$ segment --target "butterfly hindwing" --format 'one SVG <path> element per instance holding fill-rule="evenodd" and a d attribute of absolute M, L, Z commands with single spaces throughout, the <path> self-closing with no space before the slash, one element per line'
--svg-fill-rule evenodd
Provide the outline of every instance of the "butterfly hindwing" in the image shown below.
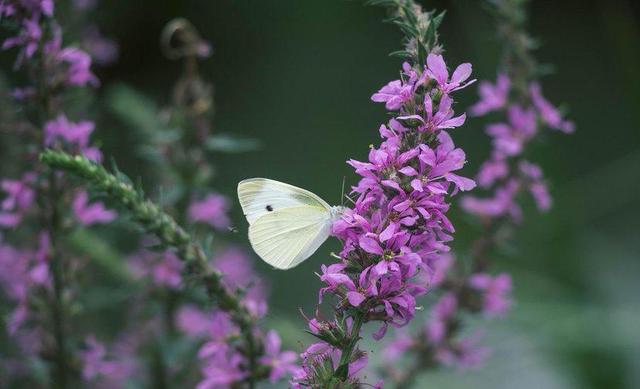
<path fill-rule="evenodd" d="M 279 269 L 289 269 L 297 265 L 312 255 L 328 237 L 330 233 L 331 220 L 328 212 L 322 208 L 305 205 L 284 208 L 262 215 L 249 226 L 249 238 L 252 246 L 256 253 L 266 262 Z"/>

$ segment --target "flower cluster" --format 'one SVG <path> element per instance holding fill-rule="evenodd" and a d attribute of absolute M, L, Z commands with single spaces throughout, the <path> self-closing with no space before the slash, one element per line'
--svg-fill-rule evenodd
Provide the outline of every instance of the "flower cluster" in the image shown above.
<path fill-rule="evenodd" d="M 247 357 L 238 341 L 240 330 L 227 313 L 220 310 L 205 312 L 192 305 L 184 305 L 176 316 L 177 327 L 187 335 L 203 340 L 197 356 L 201 361 L 202 378 L 197 387 L 201 389 L 228 387 L 245 381 L 251 374 Z M 267 292 L 265 286 L 253 271 L 249 258 L 244 252 L 236 248 L 229 248 L 213 258 L 213 266 L 225 275 L 224 280 L 225 287 L 236 291 L 243 296 L 242 302 L 251 314 L 258 318 L 265 316 L 267 307 L 266 302 Z M 269 372 L 268 380 L 275 382 L 297 371 L 297 355 L 291 351 L 282 351 L 280 337 L 272 329 L 265 334 L 257 327 L 252 330 L 257 338 L 261 339 L 264 349 L 257 362 Z"/>
<path fill-rule="evenodd" d="M 447 130 L 462 126 L 466 115 L 455 116 L 452 93 L 470 84 L 471 65 L 467 63 L 458 66 L 450 76 L 442 55 L 432 53 L 427 56 L 426 66 L 404 63 L 400 80 L 392 81 L 371 97 L 373 101 L 384 102 L 394 117 L 379 129 L 382 142 L 378 148 L 371 148 L 367 162 L 352 160 L 348 162 L 362 178 L 351 190 L 356 198 L 353 209 L 347 209 L 333 227 L 333 234 L 343 242 L 339 263 L 322 267 L 321 281 L 326 285 L 320 290 L 320 301 L 329 293 L 336 301 L 336 319 L 332 322 L 315 320 L 312 332 L 324 342 L 311 345 L 303 355 L 303 374 L 295 381 L 302 386 L 313 386 L 322 381 L 327 371 L 334 373 L 344 369 L 343 377 L 349 379 L 366 364 L 366 353 L 343 346 L 344 340 L 359 336 L 359 326 L 364 322 L 375 321 L 381 324 L 373 336 L 378 340 L 383 337 L 389 325 L 401 328 L 413 319 L 416 309 L 416 297 L 426 293 L 429 276 L 433 275 L 436 260 L 447 251 L 455 229 L 445 214 L 449 209 L 448 197 L 457 192 L 471 190 L 475 185 L 474 181 L 456 174 L 465 164 L 465 152 L 455 146 Z"/>
<path fill-rule="evenodd" d="M 539 132 L 542 124 L 565 133 L 574 132 L 574 124 L 563 119 L 559 111 L 543 97 L 539 83 L 535 81 L 529 83 L 527 96 L 517 99 L 509 97 L 515 93 L 512 82 L 507 74 L 500 73 L 495 84 L 485 81 L 480 83 L 480 100 L 471 108 L 471 112 L 479 116 L 495 111 L 502 112 L 507 116 L 505 122 L 499 122 L 488 124 L 486 130 L 492 141 L 493 148 L 490 158 L 482 164 L 477 177 L 478 184 L 481 188 L 493 191 L 493 195 L 486 197 L 467 196 L 462 201 L 461 205 L 467 212 L 484 218 L 493 219 L 506 217 L 516 222 L 521 220 L 522 212 L 517 197 L 521 192 L 528 191 L 532 196 L 539 210 L 546 211 L 551 207 L 551 200 L 542 171 L 539 166 L 526 160 L 522 156 L 527 146 Z"/>
<path fill-rule="evenodd" d="M 85 339 L 84 348 L 79 353 L 79 358 L 83 361 L 82 374 L 83 379 L 87 382 L 92 382 L 99 387 L 105 388 L 124 387 L 127 380 L 139 368 L 136 360 L 132 358 L 131 351 L 128 344 L 124 344 L 116 345 L 111 353 L 108 352 L 104 344 L 100 342 L 92 334 Z"/>
<path fill-rule="evenodd" d="M 527 148 L 545 126 L 566 133 L 574 132 L 574 124 L 562 118 L 561 112 L 543 97 L 539 83 L 533 79 L 532 64 L 536 63 L 529 54 L 530 47 L 519 47 L 529 42 L 517 21 L 505 20 L 512 27 L 517 24 L 517 29 L 505 28 L 507 45 L 518 46 L 520 50 L 512 50 L 514 57 L 507 61 L 508 67 L 498 75 L 495 83 L 484 81 L 479 83 L 480 100 L 469 109 L 473 116 L 483 116 L 492 113 L 502 113 L 503 120 L 488 124 L 485 131 L 491 139 L 492 149 L 490 158 L 482 164 L 476 178 L 479 187 L 490 193 L 484 196 L 466 195 L 461 200 L 462 209 L 480 219 L 484 228 L 481 236 L 471 246 L 469 266 L 455 266 L 454 255 L 440 255 L 435 262 L 432 284 L 442 291 L 429 313 L 429 318 L 420 332 L 414 336 L 402 333 L 386 347 L 385 354 L 398 355 L 411 351 L 421 354 L 419 360 L 426 361 L 428 366 L 444 365 L 465 368 L 478 366 L 489 355 L 489 349 L 479 345 L 478 334 L 460 338 L 459 333 L 463 325 L 463 313 L 481 313 L 488 317 L 503 316 L 512 306 L 511 296 L 512 280 L 507 273 L 493 275 L 488 273 L 489 257 L 494 246 L 500 243 L 500 231 L 506 227 L 522 220 L 520 194 L 528 192 L 539 210 L 545 211 L 551 208 L 551 198 L 541 168 L 523 157 Z M 415 364 L 407 372 L 388 371 L 402 385 L 406 385 L 425 365 Z M 520 7 L 522 3 L 507 0 L 494 3 L 496 7 Z M 498 14 L 514 15 L 513 11 Z"/>
<path fill-rule="evenodd" d="M 115 218 L 115 212 L 106 210 L 102 202 L 90 202 L 86 190 L 67 191 L 64 178 L 43 170 L 36 159 L 37 150 L 52 148 L 84 155 L 95 161 L 101 161 L 102 152 L 89 141 L 95 125 L 89 121 L 70 121 L 63 111 L 65 93 L 74 88 L 98 85 L 98 80 L 91 70 L 91 57 L 77 47 L 62 45 L 61 29 L 54 18 L 54 2 L 50 0 L 5 0 L 0 3 L 0 18 L 11 31 L 8 38 L 2 42 L 2 50 L 18 50 L 15 70 L 25 70 L 29 84 L 15 88 L 11 94 L 17 102 L 32 110 L 46 113 L 43 119 L 23 121 L 20 126 L 29 129 L 21 153 L 27 157 L 21 160 L 23 173 L 17 178 L 1 178 L 0 183 L 0 228 L 7 230 L 0 247 L 0 259 L 5 270 L 0 278 L 0 290 L 14 306 L 7 329 L 21 351 L 32 350 L 32 356 L 57 353 L 71 359 L 71 353 L 65 351 L 64 334 L 68 325 L 62 322 L 68 309 L 65 305 L 73 295 L 73 290 L 62 283 L 77 266 L 77 254 L 66 250 L 57 239 L 71 228 L 109 222 Z M 13 235 L 26 234 L 32 234 L 33 247 L 14 247 Z M 70 361 L 60 360 L 58 369 L 64 376 L 57 376 L 55 380 L 64 381 L 70 373 Z M 26 336 L 32 339 L 28 348 L 20 340 Z M 55 311 L 53 324 L 50 320 L 49 308 Z M 57 332 L 52 329 L 57 326 L 62 329 Z M 25 365 L 19 371 L 28 370 Z"/>

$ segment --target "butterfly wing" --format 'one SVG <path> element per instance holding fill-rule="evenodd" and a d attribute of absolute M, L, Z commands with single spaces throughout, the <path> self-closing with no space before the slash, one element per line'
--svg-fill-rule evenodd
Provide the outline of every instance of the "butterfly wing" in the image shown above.
<path fill-rule="evenodd" d="M 250 225 L 254 222 L 263 215 L 285 208 L 300 206 L 310 206 L 320 208 L 328 211 L 332 207 L 323 200 L 311 192 L 288 184 L 273 180 L 261 178 L 251 178 L 240 182 L 237 189 L 238 197 L 244 213 Z"/>
<path fill-rule="evenodd" d="M 329 211 L 321 207 L 305 205 L 281 208 L 265 214 L 256 219 L 249 227 L 249 239 L 254 250 L 264 261 L 279 269 L 285 270 L 294 267 L 312 255 L 328 237 L 330 233 L 331 220 Z"/>

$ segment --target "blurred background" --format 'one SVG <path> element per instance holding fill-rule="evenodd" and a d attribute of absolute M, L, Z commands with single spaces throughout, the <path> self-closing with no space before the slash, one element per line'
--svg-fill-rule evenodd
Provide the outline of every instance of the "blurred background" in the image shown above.
<path fill-rule="evenodd" d="M 553 64 L 554 71 L 541 81 L 548 99 L 566 109 L 578 130 L 570 137 L 551 131 L 535 147 L 531 158 L 543 165 L 555 203 L 549 214 L 540 214 L 529 205 L 523 225 L 516 230 L 510 245 L 496 255 L 494 269 L 512 272 L 517 305 L 504 320 L 478 321 L 471 327 L 481 329 L 494 352 L 485 369 L 468 372 L 442 371 L 421 377 L 415 387 L 462 388 L 640 388 L 640 76 L 640 3 L 632 0 L 537 2 L 530 3 L 530 33 L 541 42 L 536 55 L 540 62 Z M 222 154 L 216 157 L 216 190 L 235 200 L 236 182 L 247 177 L 269 177 L 309 189 L 331 203 L 339 203 L 343 178 L 349 186 L 356 178 L 345 162 L 348 158 L 366 159 L 369 144 L 378 142 L 378 125 L 387 119 L 382 105 L 370 102 L 370 95 L 397 75 L 401 61 L 387 54 L 399 48 L 401 35 L 394 26 L 382 23 L 385 11 L 355 1 L 237 0 L 197 1 L 142 0 L 101 2 L 94 15 L 103 33 L 120 44 L 119 61 L 96 71 L 103 84 L 91 106 L 105 155 L 114 157 L 123 173 L 141 178 L 152 197 L 158 196 L 158 173 L 142 153 L 133 152 L 132 147 L 143 135 L 118 115 L 116 96 L 124 84 L 138 91 L 157 108 L 169 104 L 173 87 L 183 65 L 166 59 L 159 48 L 159 35 L 166 22 L 179 16 L 189 19 L 213 46 L 213 56 L 201 62 L 201 75 L 215 85 L 214 131 L 256 138 L 262 147 L 247 154 Z M 471 61 L 476 79 L 494 79 L 501 52 L 492 17 L 476 1 L 422 1 L 424 7 L 448 10 L 440 32 L 449 66 Z M 288 346 L 298 351 L 304 325 L 297 308 L 313 311 L 320 282 L 314 274 L 335 244 L 324 245 L 313 258 L 291 271 L 277 272 L 255 259 L 256 266 L 271 285 L 269 324 L 280 330 Z M 469 158 L 464 174 L 472 176 L 489 152 L 489 139 L 484 133 L 485 119 L 471 118 L 451 135 Z M 453 212 L 458 234 L 454 247 L 463 250 L 473 236 L 465 236 L 465 231 L 474 231 L 465 215 Z M 230 238 L 248 248 L 246 224 L 237 203 L 233 205 L 233 220 L 239 231 Z M 459 112 L 477 100 L 475 85 L 457 94 Z M 377 346 L 367 336 L 364 350 L 370 350 L 375 363 Z M 12 59 L 4 57 L 3 68 L 9 70 Z"/>

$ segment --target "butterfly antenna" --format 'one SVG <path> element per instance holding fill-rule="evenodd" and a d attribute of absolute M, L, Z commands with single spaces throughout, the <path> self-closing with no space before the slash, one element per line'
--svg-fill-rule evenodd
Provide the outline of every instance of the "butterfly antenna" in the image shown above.
<path fill-rule="evenodd" d="M 353 205 L 355 205 L 355 201 L 348 195 L 345 194 L 344 197 L 345 198 L 350 201 Z"/>
<path fill-rule="evenodd" d="M 346 176 L 343 176 L 342 186 L 341 191 L 341 206 L 344 206 L 344 198 L 345 194 L 344 192 L 345 188 L 345 184 Z"/>

